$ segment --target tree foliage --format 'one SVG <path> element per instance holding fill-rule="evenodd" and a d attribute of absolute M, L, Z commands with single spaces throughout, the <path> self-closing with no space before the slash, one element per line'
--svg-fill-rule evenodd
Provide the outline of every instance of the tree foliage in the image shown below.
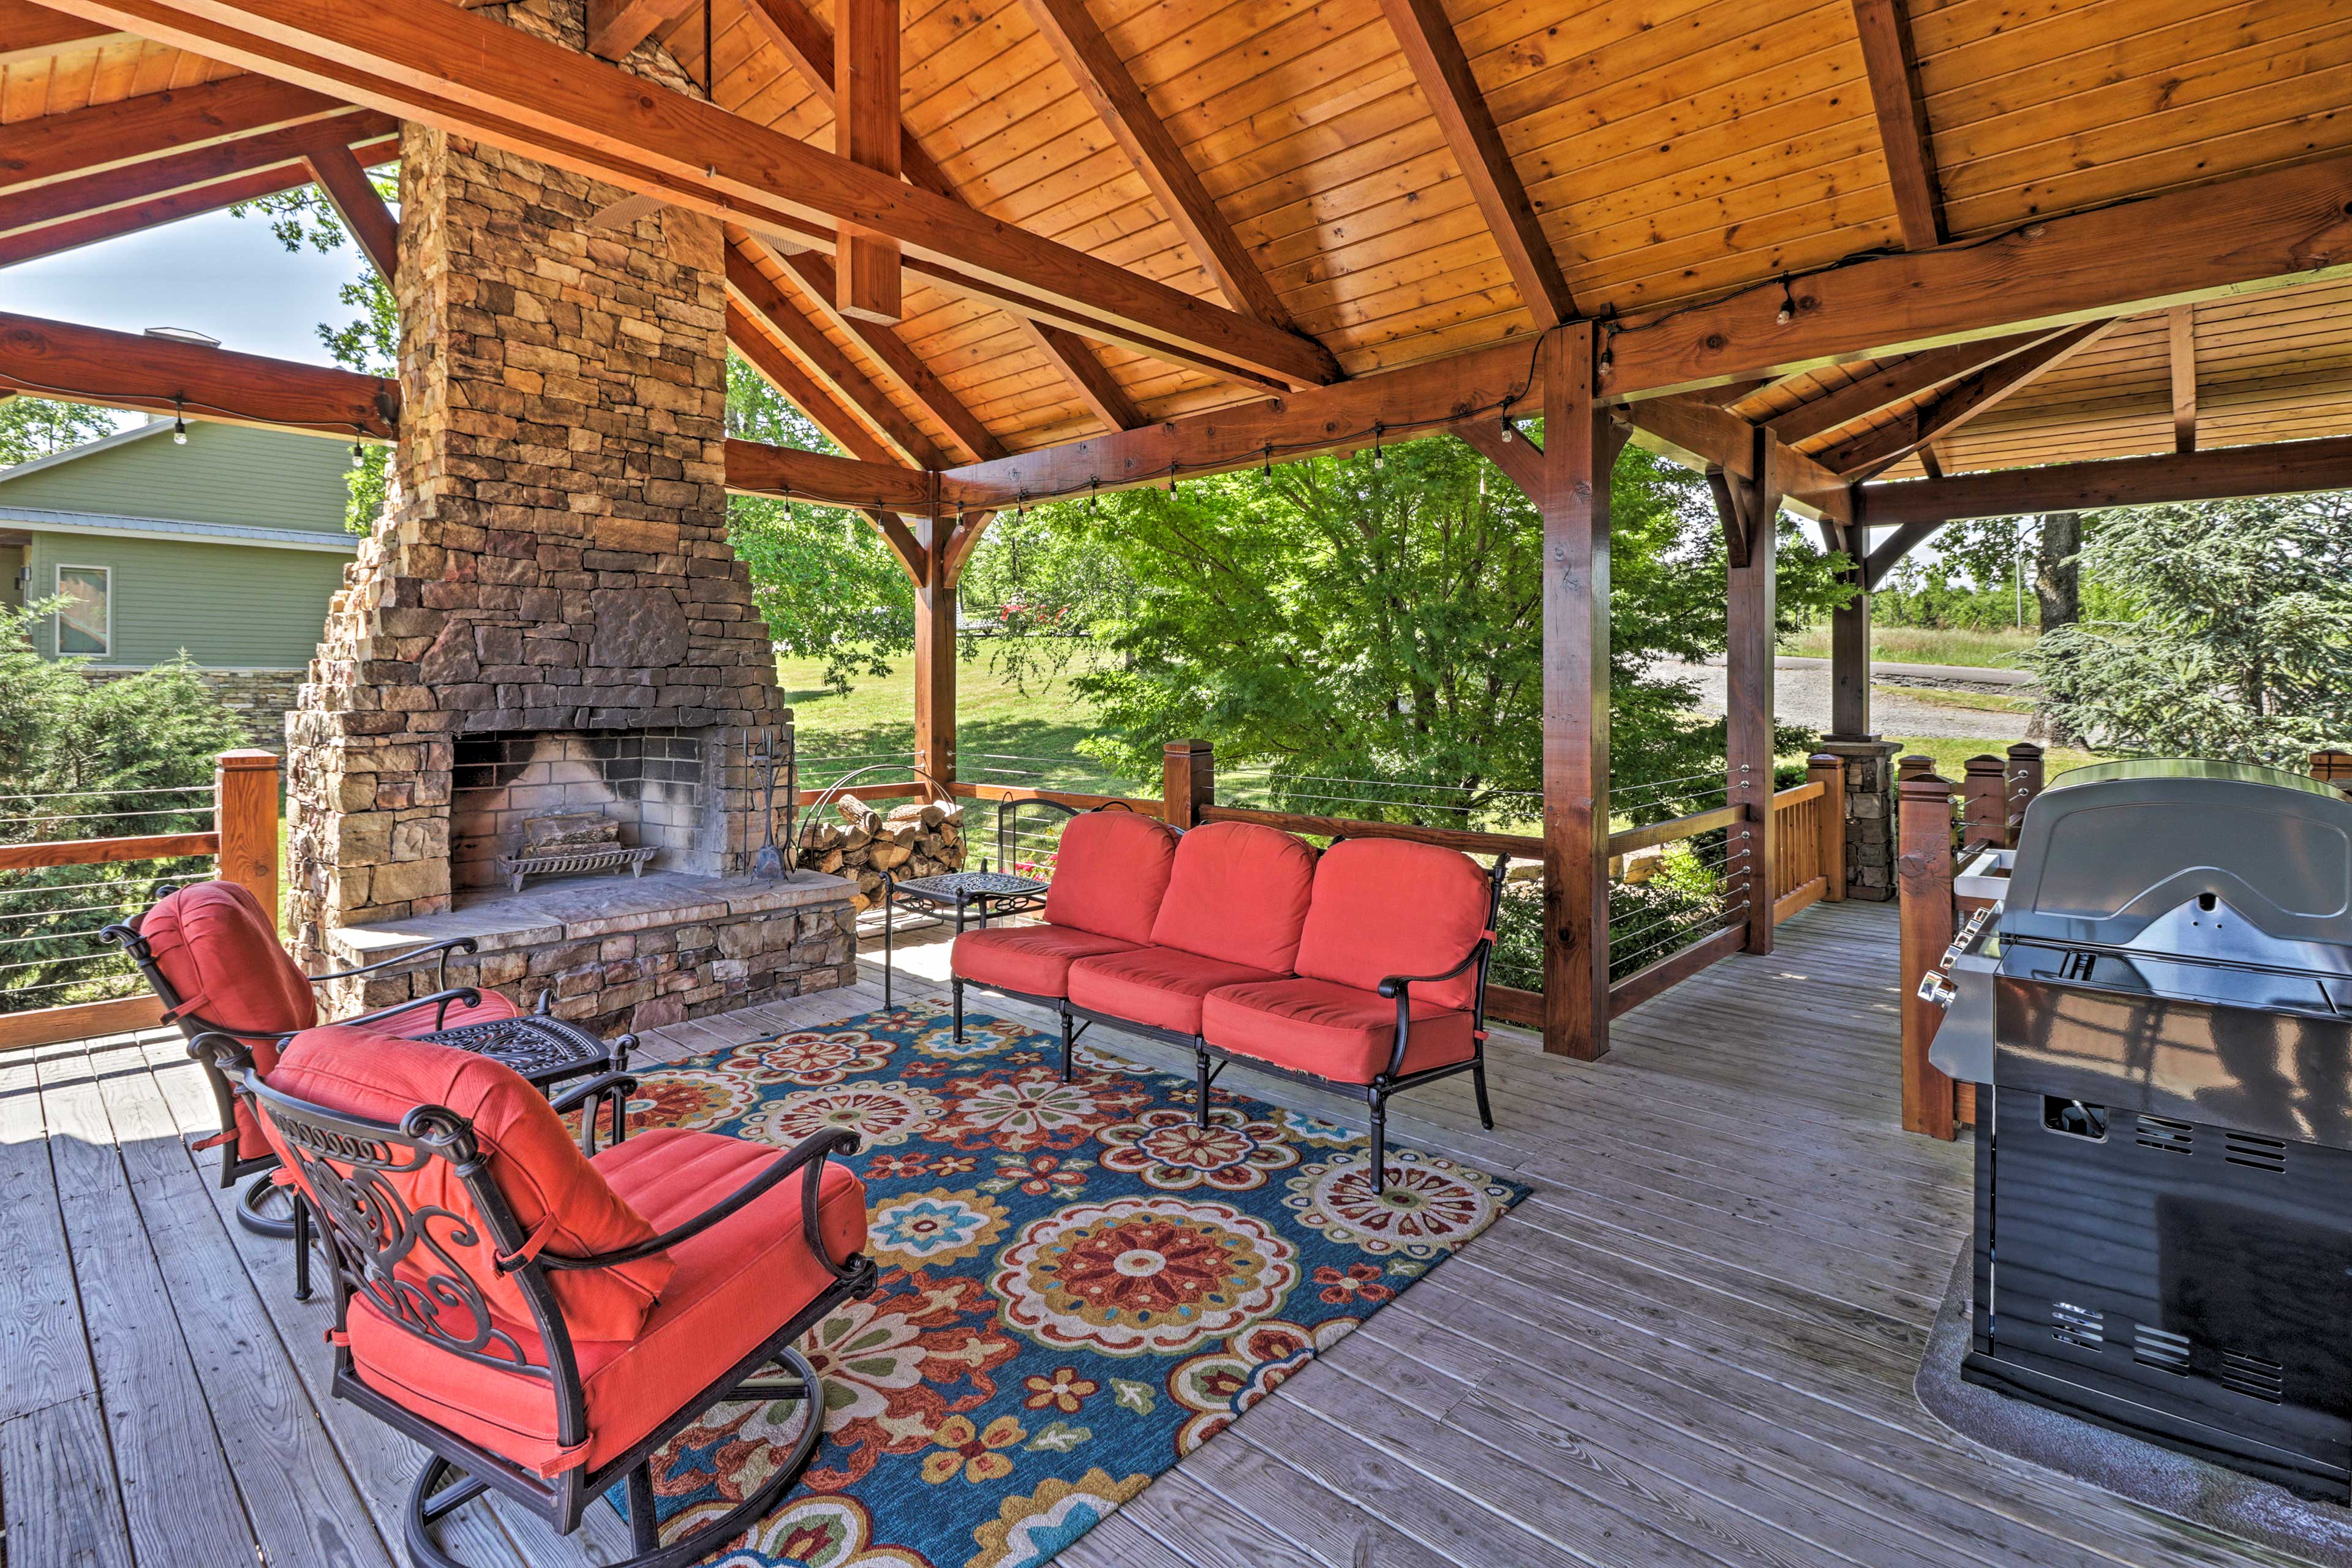
<path fill-rule="evenodd" d="M 845 694 L 856 676 L 886 677 L 892 658 L 912 651 L 914 623 L 912 584 L 870 521 L 853 512 L 765 497 L 736 496 L 730 504 L 730 542 L 751 569 L 754 597 L 782 656 L 823 659 L 827 687 Z M 730 355 L 727 427 L 730 436 L 808 450 L 835 453 L 834 445 L 741 359 Z"/>
<path fill-rule="evenodd" d="M 119 424 L 116 416 L 105 409 L 20 395 L 0 403 L 0 468 L 44 457 L 113 433 Z"/>
<path fill-rule="evenodd" d="M 44 658 L 31 646 L 29 627 L 57 607 L 53 600 L 22 608 L 0 605 L 0 844 L 200 831 L 211 825 L 209 789 L 217 752 L 243 742 L 240 728 L 183 658 L 117 679 L 92 683 L 67 662 Z M 54 868 L 11 873 L 0 907 L 0 1011 L 58 1005 L 106 993 L 123 968 L 92 935 L 98 927 L 143 910 L 162 884 L 209 874 L 209 860 L 201 858 Z"/>
<path fill-rule="evenodd" d="M 2042 710 L 2058 727 L 2105 750 L 2301 765 L 2308 750 L 2352 737 L 2352 497 L 2331 495 L 2169 506 L 2105 514 L 2088 532 L 2082 554 L 2084 576 L 2104 585 L 2128 618 L 2061 627 L 2042 638 L 2034 656 L 2043 689 Z"/>

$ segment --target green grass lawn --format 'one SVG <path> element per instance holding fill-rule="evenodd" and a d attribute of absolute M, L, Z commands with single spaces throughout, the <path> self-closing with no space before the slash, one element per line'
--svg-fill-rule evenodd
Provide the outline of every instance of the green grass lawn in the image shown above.
<path fill-rule="evenodd" d="M 2032 630 L 1974 631 L 1890 626 L 1873 627 L 1874 659 L 1887 662 L 2022 668 L 2039 634 Z M 1811 627 L 1781 646 L 1784 653 L 1804 657 L 1829 658 L 1829 627 L 1825 624 Z"/>

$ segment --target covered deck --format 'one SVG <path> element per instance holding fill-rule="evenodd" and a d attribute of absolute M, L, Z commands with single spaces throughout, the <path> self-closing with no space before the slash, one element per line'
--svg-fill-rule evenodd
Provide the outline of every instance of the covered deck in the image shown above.
<path fill-rule="evenodd" d="M 1773 954 L 1738 954 L 1620 1017 L 1611 1055 L 1590 1065 L 1544 1053 L 1533 1034 L 1498 1030 L 1494 1062 L 1497 1129 L 1482 1133 L 1462 1079 L 1401 1100 L 1395 1135 L 1530 1183 L 1532 1198 L 1063 1554 L 1070 1568 L 1740 1564 L 2124 1565 L 2278 1563 L 2288 1560 L 1972 1446 L 1921 1409 L 1911 1385 L 1969 1218 L 1969 1150 L 1897 1131 L 1895 916 L 1884 905 L 1817 904 L 1785 924 Z M 246 1234 L 182 1138 L 214 1127 L 212 1100 L 176 1033 L 154 1030 L 46 1047 L 0 1058 L 0 1182 L 14 1235 L 0 1319 L 0 1485 L 11 1564 L 374 1564 L 400 1561 L 399 1510 L 417 1459 L 407 1442 L 324 1392 L 326 1301 L 292 1301 L 284 1245 Z M 828 1025 L 881 1004 L 870 945 L 858 985 L 672 1026 L 647 1039 L 646 1061 L 673 1061 L 783 1030 Z M 572 1542 L 510 1508 L 469 1526 L 476 1561 L 536 1568 L 625 1554 L 620 1519 L 601 1504 Z M 935 931 L 899 942 L 899 996 L 943 993 L 945 947 Z M 1247 1092 L 1315 1110 L 1311 1091 L 1253 1076 Z M 1175 1066 L 1165 1046 L 1115 1035 L 1110 1049 Z"/>

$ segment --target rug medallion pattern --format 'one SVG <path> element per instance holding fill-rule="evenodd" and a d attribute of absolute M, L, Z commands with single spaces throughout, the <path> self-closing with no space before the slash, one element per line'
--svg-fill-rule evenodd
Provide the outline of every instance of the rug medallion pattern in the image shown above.
<path fill-rule="evenodd" d="M 1213 1089 L 1210 1127 L 1197 1125 L 1192 1083 L 1081 1045 L 1074 1082 L 1060 1079 L 1058 1042 L 1019 1024 L 971 1013 L 957 1043 L 943 1005 L 929 1002 L 761 1040 L 643 1075 L 630 1125 L 709 1127 L 784 1147 L 828 1126 L 856 1131 L 880 1288 L 821 1321 L 802 1347 L 828 1385 L 824 1436 L 804 1481 L 760 1528 L 714 1561 L 727 1568 L 1038 1568 L 1489 1224 L 1528 1190 L 1441 1157 L 1391 1146 L 1391 1188 L 1376 1199 L 1366 1178 L 1367 1143 L 1357 1131 Z M 656 1462 L 665 1527 L 723 1511 L 761 1479 L 802 1418 L 797 1406 L 738 1404 L 714 1410 Z"/>

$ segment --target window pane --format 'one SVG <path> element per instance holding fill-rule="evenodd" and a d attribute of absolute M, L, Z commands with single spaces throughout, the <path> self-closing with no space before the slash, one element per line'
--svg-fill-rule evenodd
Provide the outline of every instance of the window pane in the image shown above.
<path fill-rule="evenodd" d="M 102 568 L 59 567 L 58 590 L 66 602 L 58 616 L 58 640 L 59 655 L 102 655 L 108 652 L 108 573 Z"/>

